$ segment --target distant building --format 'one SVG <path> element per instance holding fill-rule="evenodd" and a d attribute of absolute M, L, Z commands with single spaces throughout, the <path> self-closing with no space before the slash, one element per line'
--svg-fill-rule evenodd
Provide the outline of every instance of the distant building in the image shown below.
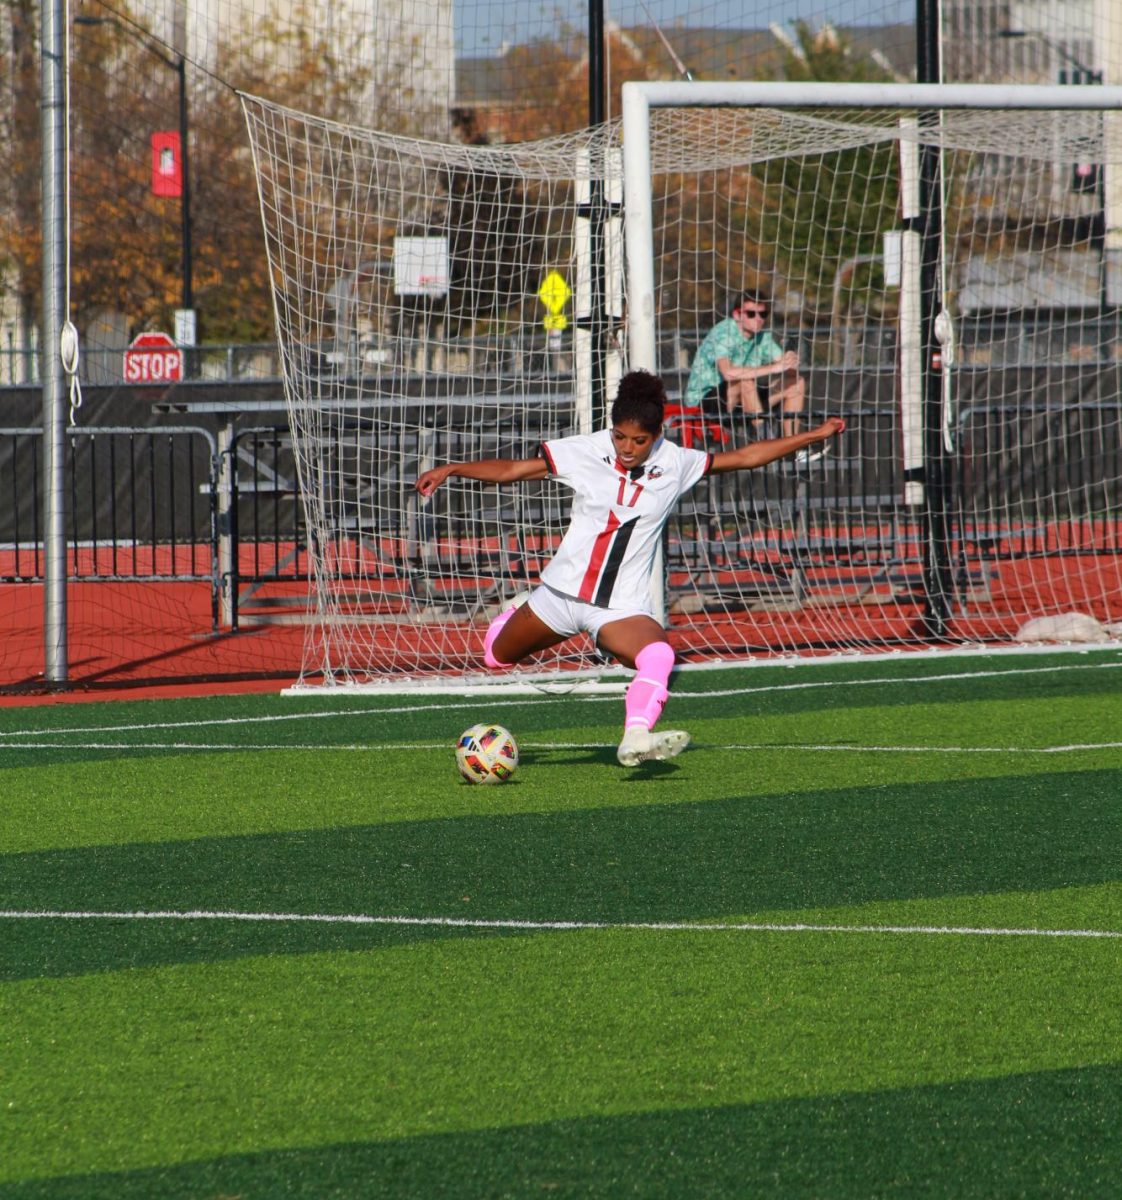
<path fill-rule="evenodd" d="M 275 0 L 269 29 L 290 32 L 323 49 L 325 61 L 336 62 L 349 72 L 363 71 L 371 79 L 370 111 L 384 117 L 388 110 L 406 118 L 409 130 L 436 139 L 448 138 L 455 72 L 453 0 L 338 0 L 328 4 L 313 0 Z M 246 7 L 221 0 L 133 0 L 132 10 L 166 45 L 183 50 L 192 63 L 212 68 L 219 47 L 247 31 Z M 317 112 L 319 96 L 312 90 L 305 94 L 268 97 L 306 111 Z M 262 61 L 275 64 L 280 51 L 273 36 L 261 43 Z M 320 77 L 325 87 L 331 82 L 327 69 Z M 250 19 L 259 26 L 260 16 Z"/>
<path fill-rule="evenodd" d="M 564 81 L 587 90 L 586 38 L 578 36 L 527 46 L 506 46 L 493 56 L 458 59 L 453 124 L 465 139 L 498 143 L 526 139 L 528 126 L 527 115 L 538 109 L 546 121 L 556 101 L 558 88 Z M 739 30 L 676 27 L 664 28 L 661 35 L 653 26 L 622 28 L 609 22 L 605 37 L 613 80 L 625 75 L 655 80 L 683 78 L 682 67 L 695 79 L 710 81 L 782 80 L 792 41 L 780 28 Z M 904 24 L 841 29 L 856 58 L 867 58 L 888 76 L 902 81 L 914 77 L 915 45 L 914 27 Z"/>
<path fill-rule="evenodd" d="M 1096 27 L 1100 6 L 1113 5 L 1116 24 L 1122 26 L 1122 14 L 1114 0 L 1041 0 L 942 0 L 943 30 L 943 70 L 945 82 L 1083 83 L 1102 82 L 1104 44 L 1096 38 Z"/>
<path fill-rule="evenodd" d="M 944 81 L 1083 86 L 1122 83 L 1122 5 L 1113 0 L 942 0 L 943 29 L 942 57 Z M 1008 310 L 1018 296 L 1020 306 L 1045 310 L 1098 309 L 1122 300 L 1122 174 L 1108 162 L 1054 163 L 1051 170 L 1026 172 L 1022 201 L 1050 212 L 1053 218 L 1085 223 L 1084 249 L 1068 253 L 1039 248 L 1009 257 L 999 280 L 981 259 L 969 263 L 961 281 L 960 304 L 966 310 Z M 1003 158 L 992 165 L 996 173 L 1016 168 L 1014 160 Z M 1101 126 L 1091 119 L 1089 141 L 1094 141 Z M 978 189 L 981 202 L 985 203 L 984 187 Z"/>

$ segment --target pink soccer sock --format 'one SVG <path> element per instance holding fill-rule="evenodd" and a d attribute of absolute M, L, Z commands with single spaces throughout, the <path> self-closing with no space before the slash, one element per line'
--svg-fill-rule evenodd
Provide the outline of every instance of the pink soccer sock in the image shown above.
<path fill-rule="evenodd" d="M 503 669 L 514 664 L 503 663 L 494 656 L 492 648 L 494 642 L 505 625 L 517 610 L 517 606 L 512 606 L 495 617 L 491 622 L 485 634 L 483 646 L 485 665 L 493 669 Z"/>
<path fill-rule="evenodd" d="M 644 647 L 635 657 L 636 675 L 628 687 L 625 698 L 625 728 L 637 726 L 652 729 L 659 718 L 668 696 L 668 680 L 675 661 L 675 653 L 666 642 L 653 642 Z"/>

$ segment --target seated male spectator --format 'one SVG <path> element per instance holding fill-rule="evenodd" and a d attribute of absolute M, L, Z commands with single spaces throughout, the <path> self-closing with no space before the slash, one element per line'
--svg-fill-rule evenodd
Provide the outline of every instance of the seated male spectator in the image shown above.
<path fill-rule="evenodd" d="M 782 436 L 790 436 L 797 432 L 805 402 L 805 382 L 798 372 L 799 360 L 796 352 L 784 350 L 765 326 L 770 304 L 759 291 L 746 291 L 738 296 L 729 316 L 716 324 L 708 333 L 695 354 L 684 397 L 685 407 L 698 407 L 710 414 L 734 413 L 740 409 L 752 419 L 763 415 L 766 409 L 778 408 L 782 416 Z"/>

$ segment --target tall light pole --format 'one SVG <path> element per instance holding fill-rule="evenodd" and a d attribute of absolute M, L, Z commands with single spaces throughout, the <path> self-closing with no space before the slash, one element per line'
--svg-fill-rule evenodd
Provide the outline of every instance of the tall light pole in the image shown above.
<path fill-rule="evenodd" d="M 66 545 L 65 429 L 65 384 L 61 350 L 61 332 L 68 317 L 66 283 L 68 216 L 65 173 L 68 138 L 66 102 L 67 44 L 63 0 L 50 0 L 40 6 L 40 79 L 43 260 L 41 354 L 42 368 L 44 590 L 44 677 L 47 683 L 61 685 L 67 683 L 69 663 Z"/>
<path fill-rule="evenodd" d="M 112 17 L 79 16 L 73 18 L 75 25 L 90 26 L 111 25 L 132 36 L 151 54 L 176 73 L 178 86 L 178 129 L 181 178 L 180 198 L 182 271 L 181 304 L 193 344 L 194 312 L 192 265 L 192 236 L 191 203 L 188 138 L 188 109 L 186 79 L 186 56 L 182 53 L 172 56 L 167 54 L 142 30 Z"/>

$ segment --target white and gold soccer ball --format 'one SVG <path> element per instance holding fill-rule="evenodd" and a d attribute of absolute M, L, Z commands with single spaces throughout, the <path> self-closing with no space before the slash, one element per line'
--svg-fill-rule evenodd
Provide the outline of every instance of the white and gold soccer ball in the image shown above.
<path fill-rule="evenodd" d="M 518 766 L 519 754 L 515 739 L 506 728 L 496 723 L 482 722 L 472 726 L 461 735 L 456 746 L 456 759 L 458 768 L 464 779 L 473 784 L 498 784 L 508 782 Z"/>

